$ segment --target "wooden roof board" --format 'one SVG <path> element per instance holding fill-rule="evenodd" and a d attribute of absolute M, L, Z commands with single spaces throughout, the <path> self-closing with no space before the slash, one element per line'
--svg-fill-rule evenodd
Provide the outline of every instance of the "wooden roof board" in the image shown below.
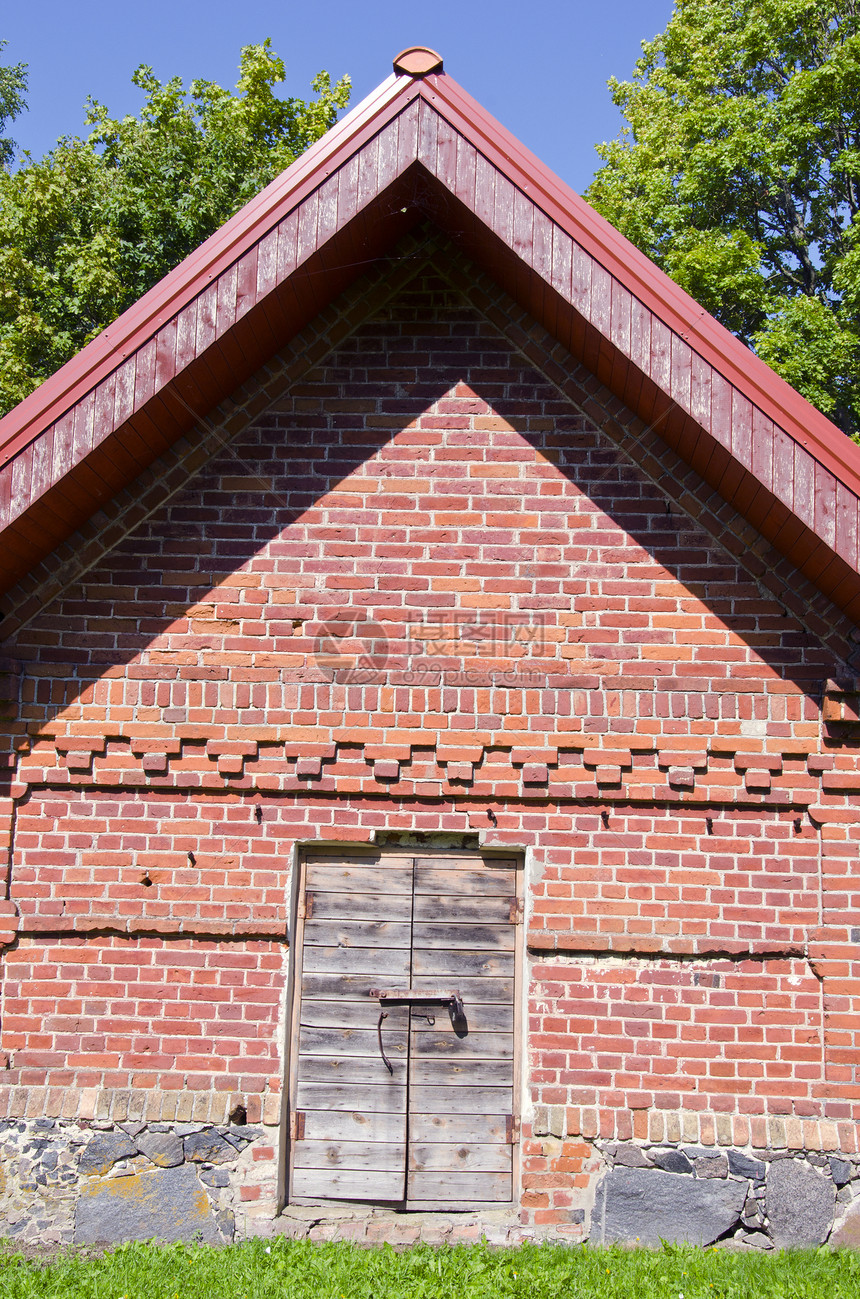
<path fill-rule="evenodd" d="M 860 472 L 860 449 L 728 331 L 566 185 L 468 95 L 466 91 L 443 73 L 426 78 L 425 87 L 432 90 L 435 106 L 474 140 L 490 162 L 505 169 L 513 184 L 523 184 L 548 215 L 571 234 L 600 265 L 627 286 L 675 332 L 686 337 L 693 348 L 727 376 L 734 385 L 760 401 L 763 409 L 778 408 L 792 429 L 827 458 L 833 457 L 856 475 Z"/>
<path fill-rule="evenodd" d="M 443 72 L 391 78 L 0 424 L 0 515 L 0 527 L 42 500 L 61 528 L 78 526 L 109 489 L 150 460 L 246 379 L 425 212 L 559 341 L 734 505 L 805 556 L 806 571 L 829 583 L 832 554 L 856 571 L 860 506 L 860 451 L 576 196 Z M 39 533 L 23 523 L 15 529 L 16 544 Z M 794 538 L 778 502 L 802 525 Z M 100 459 L 83 465 L 98 444 Z M 800 547 L 805 529 L 814 544 Z M 41 534 L 53 546 L 58 534 Z M 33 563 L 47 552 L 33 549 Z M 56 490 L 54 507 L 44 499 Z"/>

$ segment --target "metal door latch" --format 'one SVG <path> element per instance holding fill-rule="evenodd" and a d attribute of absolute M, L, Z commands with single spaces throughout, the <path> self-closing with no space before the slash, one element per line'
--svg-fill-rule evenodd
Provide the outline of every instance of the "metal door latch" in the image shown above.
<path fill-rule="evenodd" d="M 379 1049 L 381 1057 L 390 1074 L 393 1075 L 393 1066 L 386 1054 L 384 1050 L 382 1036 L 382 1026 L 383 1022 L 387 1017 L 387 1012 L 382 1010 L 379 1016 L 377 1028 Z"/>
<path fill-rule="evenodd" d="M 462 1034 L 467 1031 L 467 1019 L 463 1000 L 458 990 L 386 989 L 374 988 L 369 991 L 370 997 L 378 999 L 382 1003 L 391 1003 L 395 1002 L 410 1004 L 417 1003 L 438 1002 L 448 1007 L 452 1025 L 455 1031 Z M 436 1021 L 428 1015 L 425 1016 L 431 1024 Z M 379 1026 L 381 1034 L 381 1019 Z"/>

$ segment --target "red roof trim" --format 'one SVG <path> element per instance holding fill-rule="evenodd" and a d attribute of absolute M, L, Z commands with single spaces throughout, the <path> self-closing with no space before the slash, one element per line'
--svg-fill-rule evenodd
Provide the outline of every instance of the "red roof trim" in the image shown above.
<path fill-rule="evenodd" d="M 448 75 L 432 74 L 424 79 L 424 95 L 444 117 L 546 212 L 569 235 L 761 410 L 775 419 L 786 432 L 860 496 L 860 447 L 782 379 L 572 190 Z"/>
<path fill-rule="evenodd" d="M 422 79 L 392 75 L 338 124 L 76 356 L 0 420 L 0 468 L 92 388 L 251 247 L 270 226 L 299 204 L 324 176 L 338 167 L 414 98 L 423 97 L 557 223 L 568 234 L 734 385 L 860 497 L 860 448 L 761 361 L 577 195 L 446 73 L 433 73 Z"/>
<path fill-rule="evenodd" d="M 776 490 L 777 464 L 769 445 L 774 435 L 804 450 L 779 459 L 780 475 L 795 491 L 785 504 L 803 533 L 817 531 L 822 561 L 806 573 L 817 581 L 837 540 L 833 513 L 839 483 L 854 522 L 860 496 L 860 449 L 761 362 L 600 217 L 446 75 L 437 73 L 422 78 L 392 77 L 61 370 L 0 422 L 0 492 L 11 490 L 11 476 L 26 492 L 30 507 L 11 526 L 32 529 L 42 488 L 36 466 L 39 438 L 53 433 L 86 455 L 89 428 L 77 418 L 98 385 L 109 386 L 113 372 L 143 371 L 141 390 L 146 400 L 156 395 L 157 371 L 146 346 L 174 319 L 194 316 L 214 291 L 214 282 L 240 263 L 245 269 L 276 226 L 305 205 L 316 211 L 317 194 L 336 174 L 339 191 L 350 163 L 376 151 L 376 138 L 417 100 L 422 105 L 417 135 L 386 172 L 384 188 L 413 164 L 419 165 L 429 195 L 438 184 L 442 195 L 457 197 L 458 138 L 480 173 L 497 173 L 495 212 L 483 212 L 480 193 L 456 202 L 463 226 L 498 242 L 497 267 L 511 262 L 518 284 L 530 279 L 533 302 L 553 305 L 552 226 L 600 282 L 602 313 L 589 315 L 574 287 L 562 305 L 581 326 L 584 364 L 613 389 L 626 388 L 628 378 L 664 416 L 680 403 L 663 429 L 664 441 L 673 446 L 687 426 L 685 460 L 715 456 L 711 438 L 718 436 L 734 486 L 726 497 L 759 528 L 764 523 L 752 507 L 771 516 L 770 489 Z M 699 365 L 706 391 L 719 380 L 730 410 L 738 402 L 747 412 L 746 424 L 733 429 L 730 412 L 718 425 L 731 439 L 707 432 L 697 453 L 701 412 L 696 409 L 694 377 Z M 623 317 L 637 310 L 651 321 L 651 351 L 629 357 Z M 260 328 L 269 339 L 271 301 L 266 300 L 254 326 L 247 315 L 217 340 L 216 351 L 235 344 L 236 331 Z M 531 260 L 517 252 L 512 233 L 520 219 L 544 241 Z M 193 360 L 200 382 L 213 357 L 210 332 L 198 332 Z M 750 419 L 762 425 L 767 456 L 753 465 Z M 324 260 L 328 235 L 313 220 L 307 234 Z M 75 482 L 66 475 L 52 487 L 58 507 Z M 154 456 L 169 440 L 154 429 L 150 449 Z M 664 358 L 670 370 L 645 372 L 654 356 Z M 171 379 L 178 392 L 191 376 L 187 369 Z M 670 375 L 674 352 L 682 353 L 678 375 Z M 133 418 L 145 427 L 151 416 L 143 407 Z M 203 382 L 204 396 L 217 398 L 217 386 Z M 77 492 L 82 510 L 93 493 Z M 732 494 L 743 478 L 743 503 Z M 500 192 L 504 222 L 498 224 Z M 277 287 L 291 291 L 298 280 Z M 354 207 L 362 214 L 361 191 Z M 819 476 L 828 491 L 817 491 Z M 123 442 L 122 428 L 111 435 Z"/>
<path fill-rule="evenodd" d="M 303 201 L 327 174 L 338 169 L 371 136 L 381 129 L 421 92 L 421 81 L 391 76 L 235 215 L 52 376 L 0 420 L 0 468 L 145 343 L 213 281 L 252 248 L 263 234 Z"/>

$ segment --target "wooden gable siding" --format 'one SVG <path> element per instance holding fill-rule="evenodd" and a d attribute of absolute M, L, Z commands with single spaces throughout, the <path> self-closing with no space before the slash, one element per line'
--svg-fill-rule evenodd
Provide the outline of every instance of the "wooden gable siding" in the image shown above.
<path fill-rule="evenodd" d="M 414 159 L 418 122 L 417 103 L 407 107 L 358 154 L 348 160 L 190 302 L 44 432 L 24 446 L 0 471 L 0 528 L 5 536 L 0 575 L 5 590 L 34 563 L 33 548 L 39 545 L 43 554 L 61 541 L 257 370 L 372 262 L 420 219 L 420 211 L 381 198 Z"/>
<path fill-rule="evenodd" d="M 488 134 L 486 115 L 449 78 L 432 76 L 384 96 L 382 120 L 375 112 L 345 133 L 345 122 L 295 167 L 302 174 L 261 217 L 260 196 L 233 223 L 254 212 L 254 240 L 149 335 L 125 355 L 119 341 L 120 363 L 37 436 L 6 439 L 6 454 L 20 446 L 0 471 L 0 528 L 5 533 L 0 576 L 4 590 L 249 376 L 426 212 L 576 357 L 840 607 L 860 619 L 860 579 L 857 574 L 860 501 L 860 451 L 613 232 L 615 243 L 628 249 L 634 293 L 615 252 L 605 251 L 575 205 L 580 205 L 600 234 L 600 219 L 569 193 L 541 167 L 501 127 Z M 781 423 L 758 402 L 763 372 L 773 381 Z M 665 301 L 655 302 L 648 274 L 662 287 Z M 106 334 L 126 338 L 122 316 Z M 693 309 L 687 322 L 678 317 L 678 301 Z M 730 354 L 726 365 L 714 339 Z"/>

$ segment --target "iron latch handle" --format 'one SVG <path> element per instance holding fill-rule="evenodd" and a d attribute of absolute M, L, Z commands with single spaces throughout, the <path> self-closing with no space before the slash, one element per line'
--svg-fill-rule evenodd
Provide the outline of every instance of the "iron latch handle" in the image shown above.
<path fill-rule="evenodd" d="M 394 1070 L 391 1062 L 387 1056 L 383 1047 L 382 1030 L 383 1021 L 387 1018 L 387 1012 L 381 1010 L 379 1017 L 377 1027 L 379 1049 L 381 1057 L 390 1074 L 393 1075 Z"/>
<path fill-rule="evenodd" d="M 370 990 L 369 995 L 383 1003 L 397 1002 L 410 1004 L 417 1003 L 437 1002 L 448 1006 L 451 1022 L 456 1031 L 465 1030 L 467 1024 L 464 1003 L 458 990 L 379 989 L 375 988 Z M 385 1016 L 383 1012 L 379 1023 L 380 1039 L 382 1020 Z"/>
<path fill-rule="evenodd" d="M 389 989 L 374 988 L 369 991 L 369 997 L 388 1002 L 440 1002 L 444 1004 L 449 1004 L 456 1000 L 462 1006 L 462 1001 L 458 990 L 453 990 Z"/>

